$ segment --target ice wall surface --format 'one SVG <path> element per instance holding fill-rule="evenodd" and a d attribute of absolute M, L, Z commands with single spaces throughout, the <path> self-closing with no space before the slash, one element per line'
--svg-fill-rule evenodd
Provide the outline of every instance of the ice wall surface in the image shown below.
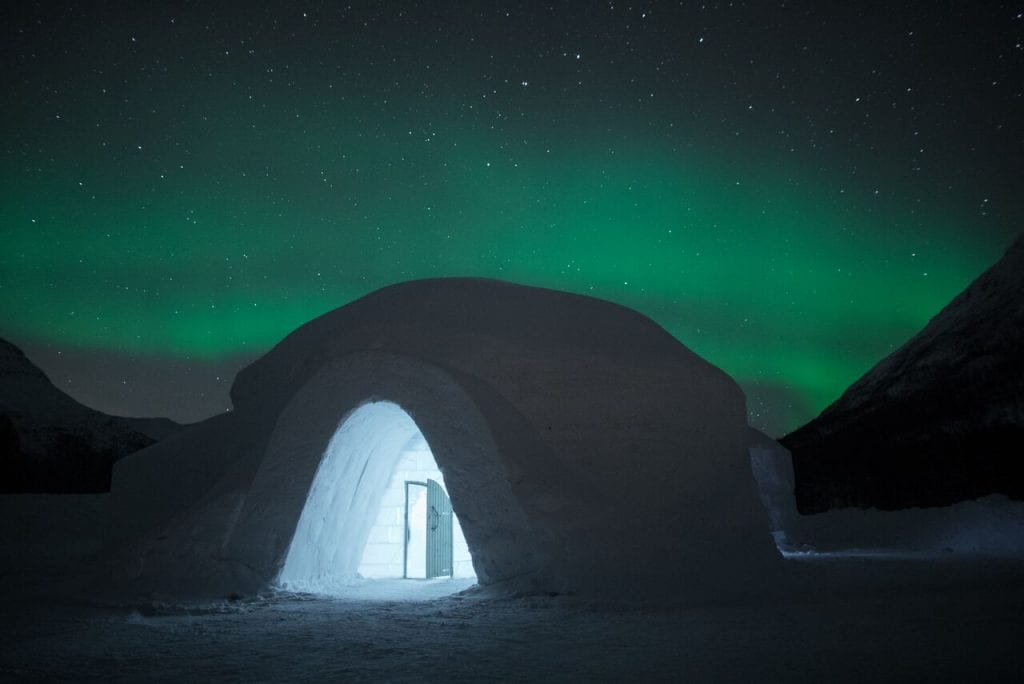
<path fill-rule="evenodd" d="M 411 418 L 396 404 L 389 402 L 373 402 L 359 407 L 346 418 L 332 437 L 322 457 L 277 582 L 287 589 L 328 594 L 340 587 L 344 587 L 355 577 L 384 494 L 403 455 L 411 443 L 420 437 L 420 432 Z"/>
<path fill-rule="evenodd" d="M 704 597 L 754 585 L 778 559 L 751 472 L 743 392 L 729 377 L 688 350 L 648 318 L 622 306 L 578 295 L 479 279 L 440 279 L 406 283 L 382 289 L 300 327 L 238 377 L 231 391 L 236 410 L 123 461 L 114 472 L 113 515 L 132 522 L 113 530 L 109 545 L 119 553 L 122 579 L 138 590 L 193 594 L 247 593 L 271 584 L 282 572 L 303 511 L 322 458 L 340 423 L 370 401 L 392 401 L 411 417 L 431 446 L 463 528 L 481 584 L 504 590 L 618 594 L 680 593 Z M 350 567 L 362 549 L 357 525 L 315 553 Z M 350 462 L 344 447 L 337 454 L 338 478 L 355 478 L 364 465 Z M 343 505 L 361 507 L 360 488 L 337 487 Z M 369 458 L 361 477 L 383 480 L 389 468 Z"/>

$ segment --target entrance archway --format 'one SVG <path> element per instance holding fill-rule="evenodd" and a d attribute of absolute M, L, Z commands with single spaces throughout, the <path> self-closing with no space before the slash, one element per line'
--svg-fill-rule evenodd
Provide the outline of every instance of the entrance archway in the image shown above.
<path fill-rule="evenodd" d="M 337 592 L 358 576 L 376 578 L 409 576 L 407 559 L 420 549 L 409 533 L 421 526 L 424 533 L 423 562 L 410 567 L 426 566 L 426 545 L 429 523 L 425 506 L 422 525 L 409 526 L 405 490 L 407 481 L 443 483 L 443 476 L 420 429 L 407 412 L 393 402 L 377 401 L 360 405 L 341 422 L 322 456 L 277 582 L 286 589 L 326 594 Z M 435 535 L 446 529 L 452 564 L 443 570 L 457 577 L 475 577 L 469 550 L 454 512 L 449 524 L 440 525 L 433 521 Z"/>

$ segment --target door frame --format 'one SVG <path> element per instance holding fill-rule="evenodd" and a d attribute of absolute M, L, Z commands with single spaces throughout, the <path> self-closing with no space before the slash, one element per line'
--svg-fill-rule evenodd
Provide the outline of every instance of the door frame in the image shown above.
<path fill-rule="evenodd" d="M 409 579 L 408 574 L 408 550 L 410 539 L 410 521 L 409 517 L 410 511 L 410 502 L 409 489 L 410 485 L 417 486 L 422 486 L 426 491 L 428 484 L 424 481 L 406 480 L 404 484 L 405 501 L 404 510 L 403 551 L 403 579 Z"/>

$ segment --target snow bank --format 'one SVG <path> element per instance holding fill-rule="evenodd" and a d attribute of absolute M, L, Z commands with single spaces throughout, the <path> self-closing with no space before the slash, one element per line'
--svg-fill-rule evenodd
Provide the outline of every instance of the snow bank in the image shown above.
<path fill-rule="evenodd" d="M 773 537 L 779 549 L 787 555 L 825 553 L 901 556 L 951 554 L 1024 558 L 1024 503 L 1012 501 L 1001 494 L 941 507 L 911 508 L 895 511 L 853 508 L 837 509 L 811 515 L 797 513 L 792 462 L 789 451 L 766 436 L 751 430 L 751 464 L 763 503 L 769 515 Z"/>
<path fill-rule="evenodd" d="M 800 524 L 799 515 L 796 509 L 794 493 L 794 476 L 790 452 L 765 434 L 751 428 L 749 433 L 751 468 L 758 487 L 760 498 L 769 518 L 772 537 L 777 547 L 783 551 L 789 550 L 793 544 L 787 537 L 787 530 L 791 536 Z"/>
<path fill-rule="evenodd" d="M 786 543 L 781 549 L 787 553 L 829 553 L 877 555 L 955 555 L 1024 558 L 1024 503 L 1012 501 L 1003 495 L 991 495 L 983 498 L 942 507 L 904 509 L 899 511 L 883 511 L 876 509 L 841 509 L 803 517 L 786 534 Z"/>
<path fill-rule="evenodd" d="M 189 429 L 117 464 L 112 495 L 113 520 L 131 520 L 108 540 L 120 560 L 115 574 L 137 590 L 193 595 L 255 592 L 279 580 L 317 469 L 343 421 L 370 401 L 391 401 L 407 413 L 425 437 L 442 472 L 469 547 L 480 583 L 511 591 L 575 592 L 607 595 L 672 593 L 703 597 L 751 586 L 778 558 L 752 475 L 743 393 L 727 375 L 696 356 L 649 319 L 629 309 L 592 298 L 486 280 L 442 278 L 387 287 L 304 325 L 239 375 L 232 389 L 235 412 Z M 368 509 L 357 486 L 347 490 L 346 537 L 331 548 L 338 558 L 357 558 Z M 370 500 L 389 468 L 361 450 Z M 348 448 L 338 458 L 339 478 L 353 475 Z"/>

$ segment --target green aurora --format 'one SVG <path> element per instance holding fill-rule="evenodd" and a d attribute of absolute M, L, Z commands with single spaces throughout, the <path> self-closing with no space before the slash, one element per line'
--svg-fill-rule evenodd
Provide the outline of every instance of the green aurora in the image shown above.
<path fill-rule="evenodd" d="M 7 140 L 0 162 L 0 334 L 25 347 L 75 350 L 158 362 L 183 360 L 239 367 L 307 320 L 390 283 L 425 277 L 483 276 L 577 292 L 618 302 L 647 314 L 687 346 L 730 373 L 747 391 L 752 424 L 779 435 L 814 416 L 871 366 L 909 338 L 1008 247 L 1015 213 L 1011 155 L 993 156 L 985 176 L 963 174 L 974 138 L 951 138 L 944 109 L 910 99 L 925 86 L 942 94 L 943 81 L 918 78 L 928 59 L 895 23 L 884 36 L 873 23 L 856 48 L 882 69 L 895 59 L 872 51 L 873 40 L 891 40 L 906 67 L 881 81 L 847 65 L 843 42 L 809 33 L 790 39 L 785 25 L 758 31 L 747 12 L 715 18 L 750 31 L 741 51 L 721 41 L 677 38 L 699 16 L 646 14 L 627 23 L 611 5 L 575 30 L 554 25 L 533 54 L 509 36 L 530 36 L 530 24 L 507 26 L 509 14 L 449 16 L 431 34 L 416 23 L 424 17 L 353 18 L 325 8 L 320 18 L 290 10 L 238 23 L 234 14 L 211 18 L 200 8 L 163 15 L 81 15 L 23 23 L 8 49 L 9 106 L 2 113 Z M 827 69 L 802 69 L 808 40 Z M 1014 129 L 998 126 L 982 140 L 991 146 Z M 794 100 L 786 83 L 804 88 L 804 101 Z"/>
<path fill-rule="evenodd" d="M 766 384 L 792 388 L 804 401 L 787 423 L 820 410 L 880 358 L 907 339 L 999 254 L 1002 244 L 957 243 L 968 217 L 925 211 L 887 196 L 863 200 L 875 190 L 855 186 L 836 191 L 755 163 L 730 164 L 709 154 L 661 152 L 652 138 L 646 150 L 592 141 L 523 143 L 515 150 L 455 130 L 383 131 L 371 139 L 345 134 L 344 125 L 321 121 L 295 130 L 291 155 L 241 138 L 223 141 L 208 152 L 212 157 L 176 164 L 164 154 L 107 165 L 87 159 L 88 150 L 71 150 L 71 157 L 36 173 L 5 167 L 2 215 L 8 246 L 0 258 L 7 289 L 0 314 L 16 338 L 59 339 L 71 345 L 145 355 L 214 359 L 265 350 L 301 323 L 384 285 L 408 279 L 450 275 L 487 276 L 572 291 L 616 301 L 650 315 L 677 338 L 749 387 Z M 315 144 L 297 144 L 309 128 L 320 128 Z"/>

